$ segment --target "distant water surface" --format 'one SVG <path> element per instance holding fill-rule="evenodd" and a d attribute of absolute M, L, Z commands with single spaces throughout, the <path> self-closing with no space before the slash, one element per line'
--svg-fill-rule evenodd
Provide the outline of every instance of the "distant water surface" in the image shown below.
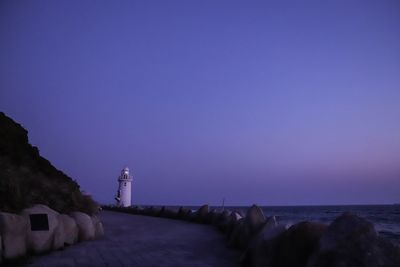
<path fill-rule="evenodd" d="M 397 205 L 356 205 L 334 206 L 262 206 L 265 216 L 276 216 L 278 222 L 291 225 L 303 221 L 309 221 L 320 222 L 329 224 L 338 216 L 345 212 L 350 212 L 366 219 L 374 224 L 375 228 L 381 236 L 385 237 L 400 245 L 400 205 L 396 204 Z M 243 210 L 244 212 L 249 208 L 243 206 L 230 206 L 224 208 L 231 210 Z M 196 209 L 199 207 L 190 207 Z M 221 207 L 213 207 L 218 209 Z"/>

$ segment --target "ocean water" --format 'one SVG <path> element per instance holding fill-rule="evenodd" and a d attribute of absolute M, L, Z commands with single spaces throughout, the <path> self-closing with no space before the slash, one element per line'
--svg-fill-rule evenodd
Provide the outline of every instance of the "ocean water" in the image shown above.
<path fill-rule="evenodd" d="M 309 221 L 320 222 L 329 224 L 331 222 L 337 217 L 344 212 L 351 212 L 372 222 L 380 235 L 400 245 L 400 205 L 348 205 L 344 206 L 265 206 L 262 207 L 265 216 L 276 216 L 278 222 L 285 223 L 291 225 L 303 221 Z M 241 210 L 246 211 L 249 207 L 225 207 L 230 210 Z"/>

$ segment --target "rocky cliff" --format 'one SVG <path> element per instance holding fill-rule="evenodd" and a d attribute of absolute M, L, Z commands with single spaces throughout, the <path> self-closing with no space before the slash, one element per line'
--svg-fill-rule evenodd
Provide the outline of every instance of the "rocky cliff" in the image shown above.
<path fill-rule="evenodd" d="M 32 146 L 29 142 L 28 137 L 28 132 L 19 124 L 15 122 L 0 111 L 0 211 L 12 212 L 17 213 L 23 209 L 31 206 L 34 204 L 44 204 L 61 213 L 68 213 L 74 211 L 79 211 L 92 214 L 99 208 L 97 204 L 91 197 L 81 193 L 79 185 L 73 180 L 61 171 L 57 169 L 46 159 L 41 156 L 37 147 Z"/>

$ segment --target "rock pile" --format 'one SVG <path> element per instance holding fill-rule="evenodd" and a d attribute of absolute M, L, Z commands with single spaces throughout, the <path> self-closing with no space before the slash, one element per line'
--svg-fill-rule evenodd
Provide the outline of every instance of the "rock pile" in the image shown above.
<path fill-rule="evenodd" d="M 74 212 L 68 215 L 59 213 L 44 205 L 34 205 L 33 207 L 25 209 L 18 215 L 4 212 L 0 212 L 0 263 L 3 260 L 14 260 L 25 256 L 32 253 L 37 254 L 60 249 L 66 246 L 74 244 L 79 241 L 84 241 L 100 237 L 104 234 L 103 225 L 97 216 L 90 216 L 81 212 Z"/>
<path fill-rule="evenodd" d="M 243 266 L 256 267 L 351 267 L 400 267 L 400 247 L 379 236 L 370 222 L 353 214 L 347 213 L 343 214 L 337 218 L 329 225 L 312 222 L 301 222 L 290 226 L 278 223 L 274 216 L 265 217 L 261 208 L 255 205 L 249 208 L 245 216 L 241 211 L 217 210 L 210 210 L 209 205 L 204 205 L 196 211 L 192 211 L 183 207 L 178 210 L 169 209 L 165 207 L 158 209 L 153 207 L 144 209 L 139 207 L 126 208 L 110 207 L 103 207 L 106 209 L 127 212 L 133 214 L 162 217 L 166 218 L 184 220 L 191 222 L 209 224 L 214 226 L 226 235 L 227 245 L 242 250 L 241 262 Z"/>

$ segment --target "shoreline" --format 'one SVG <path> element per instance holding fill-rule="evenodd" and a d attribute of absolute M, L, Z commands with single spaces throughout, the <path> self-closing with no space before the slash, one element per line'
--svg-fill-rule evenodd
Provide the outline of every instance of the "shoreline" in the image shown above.
<path fill-rule="evenodd" d="M 365 219 L 354 214 L 346 212 L 339 215 L 329 224 L 317 222 L 304 221 L 291 225 L 280 223 L 275 216 L 265 217 L 261 207 L 254 205 L 249 208 L 245 214 L 242 210 L 223 211 L 213 210 L 207 205 L 203 205 L 195 212 L 185 207 L 180 207 L 178 211 L 167 207 L 103 207 L 107 209 L 137 215 L 166 218 L 186 221 L 194 223 L 207 224 L 214 226 L 224 235 L 228 247 L 237 249 L 242 252 L 241 265 L 252 267 L 268 265 L 275 266 L 305 266 L 303 267 L 335 266 L 332 262 L 342 262 L 349 266 L 400 266 L 400 247 L 379 235 L 375 229 L 374 225 Z"/>

